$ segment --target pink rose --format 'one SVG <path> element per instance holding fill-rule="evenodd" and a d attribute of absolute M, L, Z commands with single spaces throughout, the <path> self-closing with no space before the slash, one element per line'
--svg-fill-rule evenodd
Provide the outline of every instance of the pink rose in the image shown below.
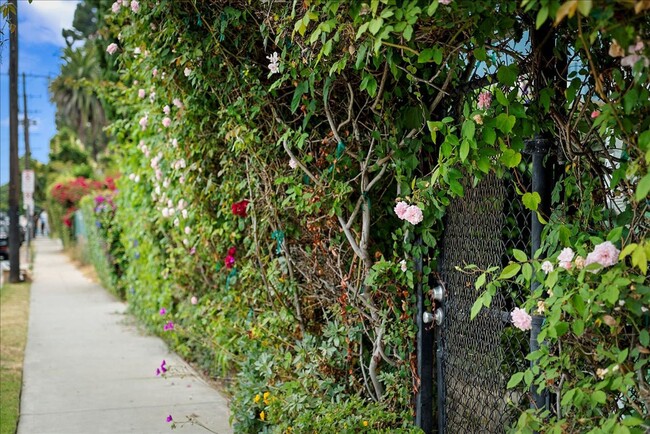
<path fill-rule="evenodd" d="M 603 267 L 607 267 L 615 265 L 618 261 L 618 259 L 620 252 L 610 241 L 606 241 L 602 243 L 597 245 L 592 252 L 588 254 L 585 262 L 585 266 L 595 263 L 599 264 Z"/>
<path fill-rule="evenodd" d="M 140 119 L 139 124 L 141 126 L 142 130 L 145 130 L 147 128 L 148 122 L 148 118 L 149 117 L 145 116 Z"/>
<path fill-rule="evenodd" d="M 118 2 L 114 2 L 111 7 L 113 13 L 118 13 L 120 9 L 120 3 Z"/>
<path fill-rule="evenodd" d="M 139 12 L 140 8 L 139 2 L 136 0 L 132 0 L 130 5 L 133 12 L 135 13 Z"/>
<path fill-rule="evenodd" d="M 395 206 L 394 210 L 398 218 L 402 219 L 403 221 L 407 208 L 408 210 L 409 205 L 405 202 L 401 201 Z"/>
<path fill-rule="evenodd" d="M 600 114 L 600 111 L 598 110 L 593 110 L 591 114 L 591 118 L 593 119 L 597 118 Z"/>
<path fill-rule="evenodd" d="M 169 115 L 170 113 L 170 109 L 169 105 L 165 105 L 163 108 L 163 110 L 164 114 Z"/>
<path fill-rule="evenodd" d="M 192 296 L 190 301 L 192 305 L 196 305 L 198 302 L 198 300 L 196 296 Z"/>
<path fill-rule="evenodd" d="M 423 212 L 419 207 L 415 205 L 409 206 L 404 214 L 404 219 L 410 223 L 414 225 L 420 223 L 423 219 Z"/>
<path fill-rule="evenodd" d="M 553 271 L 555 269 L 550 261 L 544 261 L 541 266 L 541 269 L 545 272 L 543 273 L 547 274 Z"/>
<path fill-rule="evenodd" d="M 118 47 L 116 43 L 113 43 L 109 44 L 106 50 L 110 55 L 113 55 L 118 49 Z"/>
<path fill-rule="evenodd" d="M 574 251 L 570 248 L 569 249 L 568 247 L 563 249 L 558 257 L 559 265 L 560 267 L 568 270 L 572 268 L 572 261 L 575 255 Z"/>
<path fill-rule="evenodd" d="M 530 330 L 532 327 L 532 317 L 525 311 L 519 308 L 515 308 L 511 313 L 511 317 L 513 325 L 517 328 L 523 331 Z"/>
<path fill-rule="evenodd" d="M 162 121 L 163 126 L 165 127 L 169 127 L 171 124 L 171 119 L 169 117 L 165 117 Z"/>
<path fill-rule="evenodd" d="M 146 93 L 144 89 L 139 89 L 138 92 L 138 97 L 141 99 L 145 97 Z"/>
<path fill-rule="evenodd" d="M 445 5 L 449 5 L 450 4 L 452 0 L 439 0 L 439 4 Z"/>
<path fill-rule="evenodd" d="M 183 108 L 183 105 L 180 99 L 176 98 L 173 101 L 173 105 L 179 108 Z"/>
<path fill-rule="evenodd" d="M 478 97 L 478 101 L 477 105 L 479 109 L 483 110 L 487 110 L 491 105 L 492 98 L 491 93 L 486 91 L 487 92 L 481 92 Z"/>

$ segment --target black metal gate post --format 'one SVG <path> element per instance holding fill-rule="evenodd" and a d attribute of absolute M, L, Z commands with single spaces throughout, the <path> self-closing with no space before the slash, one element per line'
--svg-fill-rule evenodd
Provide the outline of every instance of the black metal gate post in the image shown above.
<path fill-rule="evenodd" d="M 532 191 L 539 194 L 541 200 L 538 207 L 538 212 L 547 219 L 550 214 L 550 208 L 553 178 L 551 164 L 545 161 L 550 149 L 550 141 L 543 137 L 537 137 L 526 142 L 526 151 L 532 156 Z M 537 213 L 531 212 L 531 257 L 534 257 L 535 253 L 541 246 L 541 235 L 543 227 L 542 223 L 539 219 Z M 533 315 L 532 327 L 530 337 L 530 351 L 533 352 L 539 350 L 538 336 L 545 317 L 538 315 Z M 544 408 L 548 406 L 548 394 L 546 390 L 542 393 L 538 393 L 536 387 L 532 385 L 531 390 L 533 401 L 530 408 Z M 531 291 L 535 292 L 538 288 L 540 284 L 534 281 L 531 286 Z M 535 364 L 531 360 L 531 367 Z"/>
<path fill-rule="evenodd" d="M 419 379 L 419 385 L 416 396 L 416 425 L 423 430 L 425 434 L 433 434 L 433 329 L 432 324 L 425 322 L 426 307 L 422 281 L 423 261 L 421 251 L 415 259 L 416 274 L 418 277 L 418 281 L 416 285 L 417 309 L 417 314 L 416 323 L 418 328 L 417 337 L 417 368 Z M 417 236 L 416 247 L 421 248 L 422 244 L 421 236 Z"/>

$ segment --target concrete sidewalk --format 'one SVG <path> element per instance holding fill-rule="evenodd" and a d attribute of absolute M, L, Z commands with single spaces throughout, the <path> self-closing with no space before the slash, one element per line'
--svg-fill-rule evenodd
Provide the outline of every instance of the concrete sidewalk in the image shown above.
<path fill-rule="evenodd" d="M 144 335 L 133 326 L 129 316 L 125 314 L 126 305 L 84 277 L 68 260 L 57 241 L 42 238 L 35 241 L 37 251 L 31 295 L 29 327 L 25 357 L 20 417 L 18 434 L 72 434 L 171 433 L 171 424 L 165 421 L 170 414 L 176 422 L 183 422 L 192 413 L 214 433 L 233 433 L 228 422 L 229 414 L 226 399 L 204 382 L 158 338 Z M 210 432 L 199 426 L 187 424 L 172 432 L 194 434 Z M 172 369 L 173 376 L 157 377 L 154 373 L 164 359 Z"/>

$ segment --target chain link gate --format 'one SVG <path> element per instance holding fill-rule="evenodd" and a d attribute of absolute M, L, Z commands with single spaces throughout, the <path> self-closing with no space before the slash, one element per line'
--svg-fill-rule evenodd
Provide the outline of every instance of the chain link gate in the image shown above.
<path fill-rule="evenodd" d="M 447 210 L 440 262 L 440 277 L 445 289 L 444 299 L 440 304 L 443 315 L 441 324 L 436 327 L 436 365 L 438 434 L 453 434 L 460 433 L 487 434 L 502 433 L 520 411 L 528 407 L 529 399 L 521 390 L 505 389 L 512 374 L 528 368 L 529 334 L 510 326 L 510 311 L 521 305 L 530 288 L 511 285 L 502 287 L 493 299 L 490 309 L 483 308 L 474 320 L 470 320 L 470 310 L 479 293 L 474 285 L 477 275 L 459 270 L 471 263 L 484 270 L 492 266 L 504 267 L 511 258 L 512 249 L 516 248 L 526 252 L 530 251 L 531 227 L 530 212 L 525 209 L 515 189 L 518 182 L 520 190 L 530 190 L 530 174 L 512 171 L 501 179 L 493 174 L 488 175 L 475 186 L 465 185 L 465 197 L 454 200 Z"/>

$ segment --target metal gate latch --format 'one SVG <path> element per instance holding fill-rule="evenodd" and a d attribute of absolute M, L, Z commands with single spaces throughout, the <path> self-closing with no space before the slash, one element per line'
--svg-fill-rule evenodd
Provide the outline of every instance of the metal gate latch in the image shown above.
<path fill-rule="evenodd" d="M 434 300 L 439 301 L 443 301 L 444 297 L 445 297 L 445 291 L 443 287 L 444 286 L 438 285 L 432 289 L 433 296 Z"/>

